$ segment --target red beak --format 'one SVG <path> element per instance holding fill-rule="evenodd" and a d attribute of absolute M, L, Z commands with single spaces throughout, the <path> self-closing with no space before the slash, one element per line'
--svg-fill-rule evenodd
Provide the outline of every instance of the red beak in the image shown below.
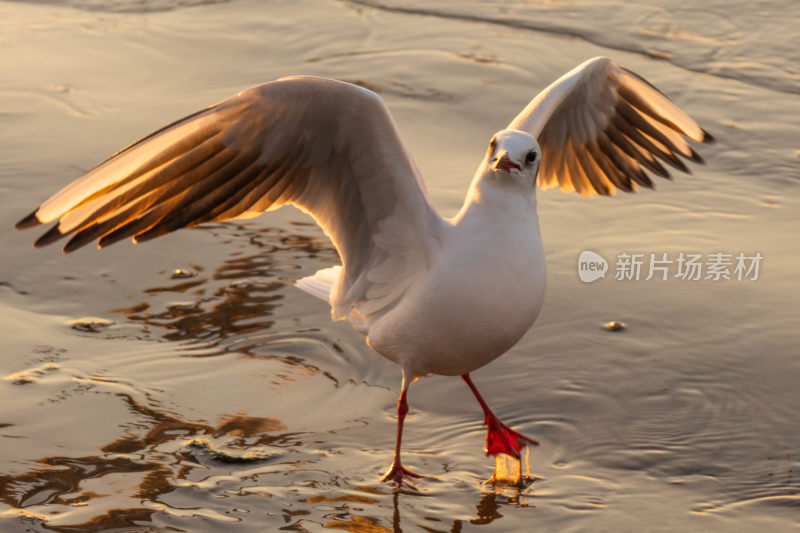
<path fill-rule="evenodd" d="M 494 170 L 501 169 L 505 171 L 508 172 L 513 168 L 520 170 L 520 166 L 510 160 L 507 153 L 504 153 L 496 163 L 494 167 L 496 169 Z"/>

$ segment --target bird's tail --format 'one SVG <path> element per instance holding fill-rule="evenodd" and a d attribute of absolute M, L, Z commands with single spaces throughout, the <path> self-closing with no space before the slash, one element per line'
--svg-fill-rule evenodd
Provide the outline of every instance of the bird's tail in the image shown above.
<path fill-rule="evenodd" d="M 339 278 L 342 266 L 337 265 L 332 267 L 319 270 L 311 276 L 302 278 L 296 281 L 295 285 L 300 289 L 309 294 L 326 302 L 330 303 L 330 298 L 333 287 Z"/>

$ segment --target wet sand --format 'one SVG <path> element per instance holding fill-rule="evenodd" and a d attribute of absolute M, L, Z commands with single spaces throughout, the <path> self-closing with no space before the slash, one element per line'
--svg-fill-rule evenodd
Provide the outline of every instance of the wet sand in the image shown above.
<path fill-rule="evenodd" d="M 800 167 L 797 28 L 800 16 L 791 2 L 762 5 L 711 2 L 697 9 L 681 2 L 639 4 L 380 2 L 77 1 L 62 4 L 41 2 L 0 3 L 0 147 L 0 247 L 0 331 L 5 342 L 0 374 L 0 529 L 11 531 L 262 531 L 266 530 L 433 531 L 613 530 L 778 531 L 798 526 L 800 283 L 796 275 Z M 242 223 L 209 225 L 136 246 L 124 242 L 99 252 L 90 247 L 65 257 L 55 247 L 33 251 L 33 232 L 13 232 L 11 226 L 56 190 L 119 148 L 174 119 L 256 84 L 290 74 L 322 75 L 364 84 L 385 98 L 442 214 L 455 213 L 488 141 L 542 88 L 585 58 L 606 54 L 652 81 L 717 138 L 700 150 L 707 164 L 635 195 L 583 198 L 548 189 L 538 199 L 549 268 L 548 296 L 536 326 L 507 354 L 472 376 L 503 420 L 542 442 L 530 456 L 535 481 L 523 490 L 483 485 L 494 464 L 482 455 L 481 411 L 460 379 L 429 377 L 412 386 L 404 445 L 408 467 L 436 476 L 413 491 L 394 492 L 378 480 L 391 461 L 400 370 L 365 347 L 362 337 L 343 323 L 330 323 L 328 306 L 291 287 L 294 279 L 337 262 L 336 252 L 310 219 L 289 208 Z M 581 283 L 575 263 L 585 249 L 612 261 L 621 253 L 759 253 L 764 257 L 757 280 L 614 280 Z M 625 322 L 623 331 L 606 331 L 604 322 Z"/>

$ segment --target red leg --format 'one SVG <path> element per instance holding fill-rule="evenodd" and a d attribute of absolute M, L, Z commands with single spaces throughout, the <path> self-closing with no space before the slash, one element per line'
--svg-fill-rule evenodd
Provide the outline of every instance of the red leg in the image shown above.
<path fill-rule="evenodd" d="M 525 444 L 538 445 L 538 442 L 511 429 L 500 421 L 497 417 L 490 409 L 471 380 L 469 374 L 463 374 L 462 377 L 472 391 L 482 408 L 485 416 L 484 423 L 488 428 L 484 450 L 487 455 L 496 455 L 501 452 L 520 460 L 520 451 Z"/>
<path fill-rule="evenodd" d="M 398 400 L 398 420 L 395 451 L 393 463 L 382 479 L 383 482 L 394 481 L 398 486 L 402 486 L 404 478 L 417 478 L 424 477 L 403 468 L 400 457 L 403 426 L 405 417 L 408 411 L 407 394 L 408 388 L 410 384 L 406 379 L 404 374 L 402 387 L 402 391 Z"/>

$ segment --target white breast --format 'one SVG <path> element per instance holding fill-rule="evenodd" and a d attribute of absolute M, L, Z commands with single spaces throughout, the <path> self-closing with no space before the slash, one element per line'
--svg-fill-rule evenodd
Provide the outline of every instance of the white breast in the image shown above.
<path fill-rule="evenodd" d="M 546 265 L 535 207 L 529 200 L 517 195 L 509 195 L 503 206 L 493 202 L 473 204 L 454 224 L 443 238 L 441 253 L 429 272 L 414 283 L 398 306 L 371 326 L 368 335 L 368 342 L 373 349 L 401 365 L 409 375 L 422 376 L 428 373 L 458 375 L 473 371 L 501 355 L 515 344 L 527 331 L 536 319 L 542 304 L 546 280 Z"/>

